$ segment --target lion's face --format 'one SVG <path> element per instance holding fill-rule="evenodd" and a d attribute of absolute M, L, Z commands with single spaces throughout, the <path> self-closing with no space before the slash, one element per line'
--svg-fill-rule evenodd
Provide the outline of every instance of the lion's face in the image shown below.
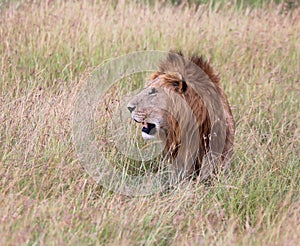
<path fill-rule="evenodd" d="M 127 106 L 127 107 L 131 114 L 132 119 L 138 123 L 142 124 L 142 137 L 147 140 L 150 139 L 160 139 L 165 140 L 169 130 L 170 126 L 170 109 L 168 109 L 170 102 L 170 91 L 176 92 L 180 92 L 181 80 L 180 75 L 176 74 L 165 74 L 157 73 L 152 75 L 152 79 L 142 91 L 131 99 Z"/>
<path fill-rule="evenodd" d="M 164 130 L 167 125 L 167 112 L 163 109 L 167 102 L 166 100 L 167 98 L 163 90 L 159 88 L 152 87 L 148 87 L 144 89 L 131 100 L 127 106 L 131 114 L 132 119 L 138 123 L 142 123 L 142 137 L 147 140 L 148 139 L 163 138 L 161 137 L 166 134 Z"/>

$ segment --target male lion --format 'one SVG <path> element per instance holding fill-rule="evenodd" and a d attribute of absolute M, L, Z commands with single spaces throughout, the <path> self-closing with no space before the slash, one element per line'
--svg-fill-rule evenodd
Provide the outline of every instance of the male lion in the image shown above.
<path fill-rule="evenodd" d="M 219 82 L 219 78 L 214 72 L 209 63 L 203 60 L 202 57 L 193 56 L 188 59 L 184 58 L 181 52 L 177 53 L 169 53 L 165 60 L 160 64 L 158 71 L 151 75 L 150 80 L 142 91 L 131 99 L 127 106 L 132 118 L 137 122 L 142 124 L 142 137 L 145 139 L 158 139 L 165 142 L 165 147 L 164 152 L 171 162 L 171 168 L 180 179 L 195 173 L 203 179 L 205 179 L 220 170 L 224 171 L 228 168 L 232 151 L 234 139 L 235 125 L 231 110 L 224 92 L 221 88 Z"/>

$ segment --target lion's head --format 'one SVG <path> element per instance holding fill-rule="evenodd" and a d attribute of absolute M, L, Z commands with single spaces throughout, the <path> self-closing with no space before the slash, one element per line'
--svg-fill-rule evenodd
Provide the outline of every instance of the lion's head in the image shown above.
<path fill-rule="evenodd" d="M 225 94 L 219 86 L 219 78 L 214 73 L 210 65 L 201 58 L 194 56 L 187 61 L 180 53 L 171 53 L 164 62 L 161 63 L 159 71 L 153 74 L 143 90 L 131 99 L 127 106 L 133 120 L 141 124 L 141 131 L 144 139 L 158 139 L 166 141 L 165 151 L 173 158 L 180 154 L 181 148 L 181 156 L 188 152 L 195 144 L 197 147 L 196 154 L 192 166 L 194 171 L 201 168 L 201 161 L 210 148 L 212 126 L 216 120 L 223 116 L 225 119 L 222 123 L 221 128 L 224 128 L 225 136 L 218 132 L 220 141 L 225 143 L 221 150 L 223 156 L 229 157 L 231 154 L 234 132 L 234 121 Z M 213 104 L 218 105 L 216 110 L 207 110 Z M 183 137 L 185 137 L 185 144 L 183 144 Z M 180 160 L 187 160 L 186 156 Z"/>
<path fill-rule="evenodd" d="M 183 95 L 187 88 L 187 85 L 180 74 L 175 72 L 163 73 L 157 72 L 151 76 L 151 78 L 144 89 L 131 100 L 128 105 L 128 109 L 131 113 L 132 118 L 137 122 L 142 124 L 142 137 L 147 140 L 156 138 L 163 139 L 170 135 L 171 130 L 171 126 L 173 123 L 173 118 L 172 113 L 168 109 L 174 100 L 173 92 L 179 95 Z"/>

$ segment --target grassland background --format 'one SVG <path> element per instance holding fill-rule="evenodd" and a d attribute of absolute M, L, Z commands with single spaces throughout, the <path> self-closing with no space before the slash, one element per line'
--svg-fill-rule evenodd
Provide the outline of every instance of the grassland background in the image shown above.
<path fill-rule="evenodd" d="M 28 1 L 2 2 L 0 19 L 0 245 L 38 244 L 71 245 L 113 244 L 130 245 L 147 245 L 151 244 L 168 245 L 229 245 L 233 244 L 260 245 L 296 245 L 300 239 L 300 159 L 299 128 L 300 112 L 300 11 L 297 1 L 264 4 L 258 8 L 248 5 L 237 9 L 237 2 L 226 2 L 222 4 L 162 4 L 153 1 L 150 5 L 125 1 L 83 1 Z M 177 188 L 170 192 L 149 197 L 126 197 L 100 188 L 84 170 L 78 160 L 72 142 L 72 112 L 76 93 L 89 73 L 106 59 L 139 50 L 168 50 L 181 48 L 184 53 L 195 52 L 201 53 L 211 61 L 221 76 L 221 83 L 227 94 L 237 125 L 235 151 L 229 179 L 220 177 L 207 186 L 200 184 L 192 184 Z"/>

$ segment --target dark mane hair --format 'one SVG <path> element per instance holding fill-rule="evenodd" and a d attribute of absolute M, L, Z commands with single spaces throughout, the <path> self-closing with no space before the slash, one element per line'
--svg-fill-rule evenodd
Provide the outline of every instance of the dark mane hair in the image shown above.
<path fill-rule="evenodd" d="M 189 61 L 201 68 L 205 74 L 209 77 L 212 82 L 216 84 L 219 84 L 220 79 L 218 74 L 216 74 L 214 70 L 209 63 L 209 62 L 204 59 L 203 56 L 199 56 L 195 54 L 192 55 L 187 58 L 185 58 L 182 52 L 183 51 L 170 51 L 165 61 L 161 63 L 159 68 L 160 72 L 178 72 L 182 74 L 185 78 L 187 71 L 189 74 L 193 74 L 193 70 L 194 70 L 191 65 L 188 61 Z"/>

